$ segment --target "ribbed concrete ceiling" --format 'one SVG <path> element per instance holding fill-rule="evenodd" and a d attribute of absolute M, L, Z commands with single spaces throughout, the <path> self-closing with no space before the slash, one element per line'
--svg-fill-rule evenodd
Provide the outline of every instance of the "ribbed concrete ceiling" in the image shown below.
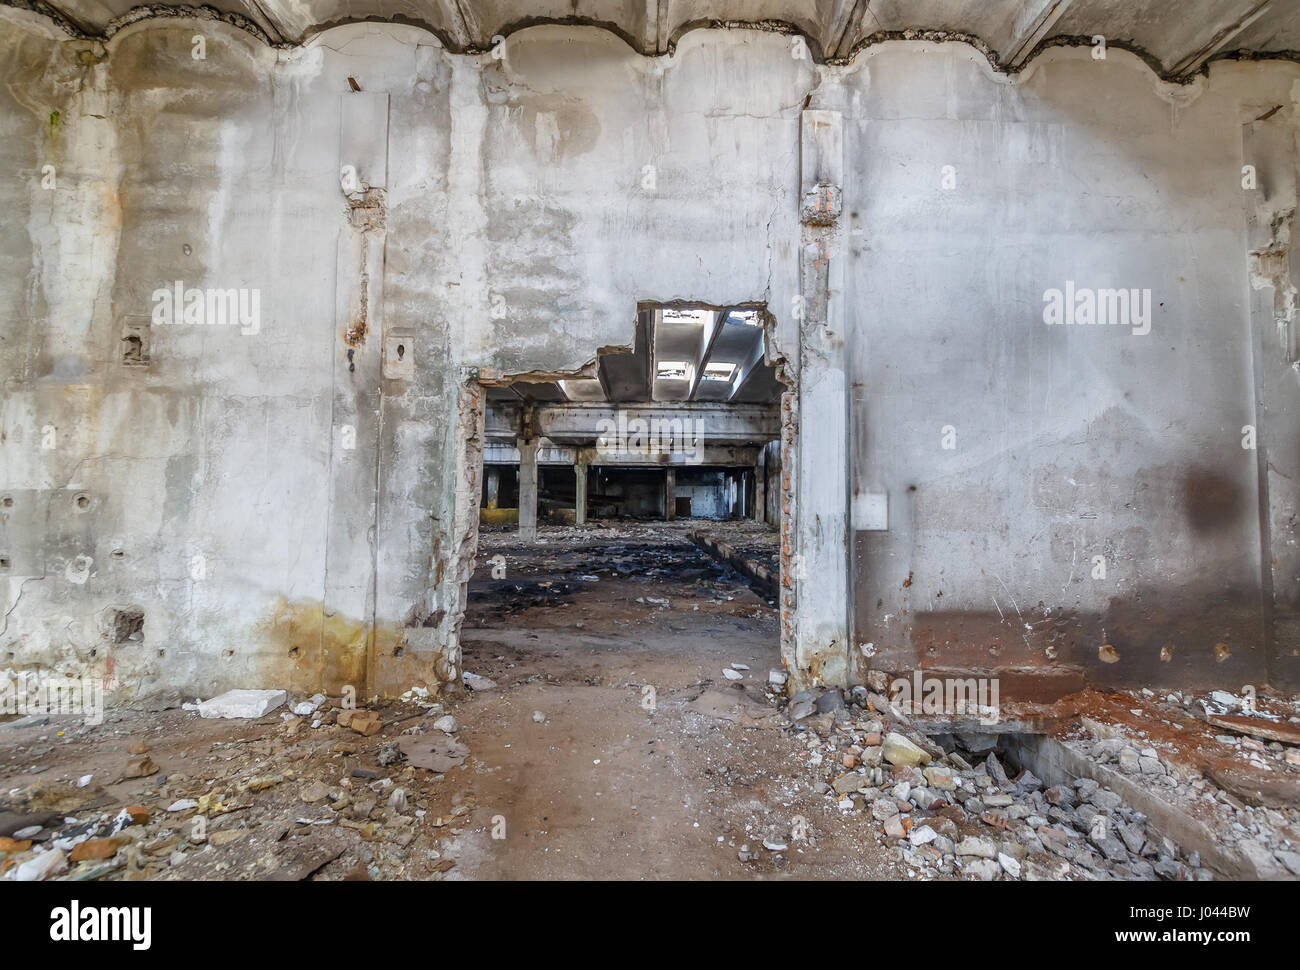
<path fill-rule="evenodd" d="M 490 401 L 524 400 L 539 403 L 637 403 L 660 402 L 776 403 L 784 389 L 773 366 L 766 363 L 766 336 L 758 313 L 751 309 L 664 308 L 639 311 L 636 337 L 631 351 L 602 353 L 598 356 L 596 377 L 518 383 L 489 389 Z"/>
<path fill-rule="evenodd" d="M 538 23 L 586 23 L 612 30 L 643 54 L 664 54 L 688 29 L 713 25 L 755 26 L 803 34 L 814 59 L 846 58 L 863 45 L 919 32 L 967 39 L 983 47 L 995 64 L 1014 71 L 1042 46 L 1104 35 L 1109 46 L 1130 48 L 1145 55 L 1157 71 L 1170 77 L 1193 73 L 1210 59 L 1246 52 L 1300 60 L 1300 3 L 1295 0 L 568 0 L 213 0 L 209 7 L 248 20 L 273 43 L 298 43 L 329 26 L 353 21 L 388 20 L 426 26 L 456 52 L 488 49 L 495 38 Z M 136 6 L 127 0 L 0 0 L 4 4 L 45 13 L 76 34 L 106 36 L 134 18 L 170 15 L 167 5 Z M 171 7 L 172 15 L 187 8 Z"/>

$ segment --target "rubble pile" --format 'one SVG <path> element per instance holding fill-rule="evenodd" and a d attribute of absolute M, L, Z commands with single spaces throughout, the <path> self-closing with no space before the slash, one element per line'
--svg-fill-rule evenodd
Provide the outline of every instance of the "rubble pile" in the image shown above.
<path fill-rule="evenodd" d="M 1252 711 L 1245 699 L 1227 691 L 1216 690 L 1203 697 L 1181 692 L 1166 693 L 1154 709 L 1181 712 L 1206 724 L 1214 760 L 1201 755 L 1196 761 L 1209 765 L 1218 760 L 1234 767 L 1217 771 L 1210 767 L 1211 778 L 1194 763 L 1171 756 L 1177 752 L 1163 752 L 1133 727 L 1117 737 L 1115 727 L 1103 728 L 1084 719 L 1085 725 L 1098 737 L 1064 742 L 1074 750 L 1148 788 L 1209 826 L 1220 846 L 1244 856 L 1261 878 L 1292 878 L 1300 875 L 1300 801 L 1300 745 L 1267 739 L 1269 735 L 1300 738 L 1300 718 L 1293 703 L 1270 699 L 1271 712 Z M 1153 691 L 1128 692 L 1134 697 L 1151 703 Z M 1242 732 L 1249 731 L 1261 732 L 1258 738 Z M 1223 730 L 1223 724 L 1232 724 L 1232 732 Z"/>
<path fill-rule="evenodd" d="M 791 699 L 787 712 L 795 731 L 803 733 L 807 763 L 825 774 L 818 787 L 844 814 L 860 816 L 879 840 L 896 847 L 915 878 L 938 878 L 1056 880 L 1154 879 L 1205 880 L 1214 878 L 1195 853 L 1185 855 L 1175 843 L 1149 828 L 1147 819 L 1111 790 L 1085 777 L 1068 786 L 1047 787 L 1028 770 L 1009 772 L 997 755 L 997 734 L 957 734 L 933 740 L 921 733 L 881 695 L 859 686 L 845 696 L 838 690 L 800 693 Z"/>
<path fill-rule="evenodd" d="M 136 741 L 115 777 L 46 781 L 0 792 L 0 879 L 15 881 L 180 878 L 305 879 L 333 863 L 332 875 L 355 879 L 438 877 L 456 864 L 443 855 L 473 806 L 470 799 L 438 811 L 433 805 L 443 773 L 462 766 L 470 751 L 454 737 L 458 725 L 441 707 L 413 695 L 409 703 L 382 710 L 345 707 L 318 694 L 275 718 L 250 723 L 251 736 L 212 742 L 180 771 L 166 775 L 148 758 L 146 744 Z M 134 778 L 150 783 L 139 803 L 123 806 L 106 788 Z"/>

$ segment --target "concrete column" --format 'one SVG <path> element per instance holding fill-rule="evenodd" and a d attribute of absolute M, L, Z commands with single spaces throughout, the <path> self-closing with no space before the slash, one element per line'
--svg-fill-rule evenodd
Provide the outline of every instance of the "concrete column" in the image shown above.
<path fill-rule="evenodd" d="M 494 510 L 498 508 L 500 479 L 500 471 L 499 467 L 494 466 L 487 468 L 486 477 L 486 493 L 487 497 L 486 508 Z"/>
<path fill-rule="evenodd" d="M 790 690 L 803 689 L 817 682 L 844 686 L 850 679 L 851 537 L 849 533 L 849 435 L 843 293 L 845 242 L 840 223 L 843 159 L 841 114 L 833 111 L 804 110 L 801 121 L 801 217 L 800 294 L 804 311 L 800 322 L 799 435 L 795 476 L 796 526 L 795 572 L 797 607 L 793 649 L 783 642 L 783 651 L 791 676 Z"/>
<path fill-rule="evenodd" d="M 764 523 L 766 519 L 765 511 L 766 507 L 766 476 L 765 451 L 760 449 L 758 461 L 753 470 L 754 482 L 754 498 L 752 519 L 757 523 Z"/>
<path fill-rule="evenodd" d="M 675 468 L 669 465 L 665 470 L 665 488 L 664 492 L 665 498 L 664 502 L 665 508 L 665 520 L 671 520 L 675 519 Z"/>
<path fill-rule="evenodd" d="M 587 465 L 580 462 L 574 465 L 575 481 L 575 521 L 578 526 L 586 525 L 587 505 Z"/>
<path fill-rule="evenodd" d="M 535 542 L 537 537 L 537 507 L 538 473 L 537 459 L 539 438 L 525 439 L 516 439 L 520 457 L 519 486 L 519 537 L 522 542 Z"/>

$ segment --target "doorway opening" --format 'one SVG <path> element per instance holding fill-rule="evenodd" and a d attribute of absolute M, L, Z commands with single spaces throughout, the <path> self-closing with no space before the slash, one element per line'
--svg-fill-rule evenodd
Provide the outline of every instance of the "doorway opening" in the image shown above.
<path fill-rule="evenodd" d="M 783 685 L 782 564 L 782 458 L 792 410 L 782 362 L 769 349 L 771 318 L 762 307 L 642 304 L 629 346 L 600 351 L 589 365 L 574 373 L 476 378 L 483 412 L 481 475 L 469 477 L 477 489 L 477 551 L 467 593 L 461 639 L 464 670 L 494 680 L 513 668 L 580 669 L 588 680 L 605 665 L 652 667 L 664 682 L 715 682 L 760 694 Z"/>

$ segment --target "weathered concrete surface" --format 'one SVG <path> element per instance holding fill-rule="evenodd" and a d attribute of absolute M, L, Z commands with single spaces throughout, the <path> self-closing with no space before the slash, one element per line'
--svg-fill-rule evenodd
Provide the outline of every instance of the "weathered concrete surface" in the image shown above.
<path fill-rule="evenodd" d="M 1296 681 L 1297 585 L 1293 545 L 1295 376 L 1276 339 L 1281 257 L 1260 259 L 1294 188 L 1299 67 L 1285 62 L 1219 64 L 1191 86 L 1162 86 L 1137 56 L 1061 48 L 1042 54 L 1012 83 L 968 44 L 873 44 L 845 66 L 817 65 L 774 31 L 690 31 L 667 57 L 643 58 L 608 31 L 555 25 L 518 31 L 493 54 L 455 55 L 418 27 L 361 24 L 326 31 L 301 48 L 270 48 L 249 32 L 213 21 L 151 20 L 117 30 L 106 45 L 62 39 L 28 19 L 0 22 L 0 162 L 21 177 L 0 186 L 9 224 L 0 279 L 0 554 L 0 666 L 98 670 L 131 692 L 173 687 L 206 696 L 230 687 L 394 689 L 455 679 L 467 560 L 473 556 L 483 420 L 478 381 L 523 373 L 577 373 L 601 347 L 627 346 L 643 301 L 766 306 L 771 352 L 796 390 L 783 401 L 781 481 L 783 654 L 800 679 L 855 680 L 865 665 L 1062 669 L 1099 681 Z M 843 119 L 843 211 L 830 233 L 841 247 L 822 284 L 800 220 L 800 119 L 805 108 Z M 1151 332 L 1043 325 L 1043 291 L 1066 284 L 1152 289 Z M 155 323 L 153 293 L 181 281 L 188 287 L 259 291 L 256 328 Z M 816 523 L 840 521 L 861 492 L 885 496 L 888 521 L 842 525 L 855 565 L 824 574 Z M 841 374 L 795 311 L 823 299 L 844 350 Z M 1269 159 L 1266 193 L 1242 190 L 1243 124 Z M 1257 425 L 1269 458 L 1240 447 L 1245 425 Z M 145 615 L 139 637 L 114 642 L 132 610 Z M 56 166 L 57 188 L 41 188 L 44 165 Z M 1106 557 L 1106 579 L 1092 579 L 1093 555 Z M 798 580 L 819 592 L 807 613 Z"/>
<path fill-rule="evenodd" d="M 858 525 L 855 637 L 861 664 L 903 669 L 922 665 L 987 670 L 1054 667 L 1077 671 L 1091 683 L 1250 683 L 1266 674 L 1294 684 L 1295 659 L 1270 655 L 1270 631 L 1261 607 L 1258 453 L 1243 447 L 1244 427 L 1258 424 L 1254 384 L 1245 215 L 1258 195 L 1243 188 L 1242 103 L 1268 100 L 1294 137 L 1296 71 L 1280 69 L 1268 91 L 1249 89 L 1268 73 L 1236 66 L 1215 71 L 1203 90 L 1179 92 L 1137 82 L 1145 69 L 1120 57 L 1103 72 L 1082 56 L 1046 61 L 1020 85 L 989 84 L 985 65 L 971 57 L 924 81 L 899 47 L 862 60 L 845 80 L 845 97 L 874 105 L 872 118 L 850 127 L 849 154 L 862 165 L 846 199 L 854 240 L 852 324 L 855 489 L 888 495 L 888 528 Z M 1152 291 L 1150 333 L 1117 326 L 1047 326 L 1043 293 L 1068 281 L 1083 287 L 1141 287 Z M 1295 374 L 1290 372 L 1275 421 L 1293 439 Z M 1290 569 L 1278 599 L 1294 598 L 1298 574 Z M 1287 366 L 1270 337 L 1271 374 Z M 1294 170 L 1294 143 L 1277 162 Z"/>

